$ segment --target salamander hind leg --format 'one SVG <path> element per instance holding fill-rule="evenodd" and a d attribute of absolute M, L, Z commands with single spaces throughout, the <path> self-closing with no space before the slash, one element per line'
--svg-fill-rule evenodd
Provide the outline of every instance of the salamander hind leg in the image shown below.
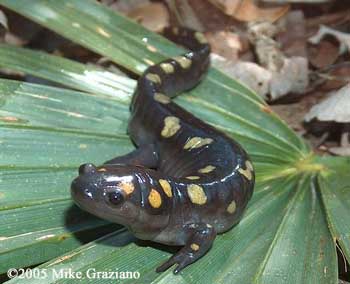
<path fill-rule="evenodd" d="M 202 224 L 191 224 L 188 228 L 188 233 L 190 236 L 185 246 L 156 269 L 157 272 L 162 272 L 166 270 L 174 264 L 178 264 L 174 270 L 174 274 L 178 273 L 184 268 L 194 262 L 201 257 L 206 254 L 211 247 L 214 240 L 216 236 L 216 232 L 214 228 L 210 225 L 200 223 Z"/>

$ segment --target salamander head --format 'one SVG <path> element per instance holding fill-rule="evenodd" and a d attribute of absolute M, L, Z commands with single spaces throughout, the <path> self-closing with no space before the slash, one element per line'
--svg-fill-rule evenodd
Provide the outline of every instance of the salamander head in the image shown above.
<path fill-rule="evenodd" d="M 124 225 L 129 225 L 136 220 L 140 212 L 141 195 L 140 194 L 137 180 L 135 176 L 135 169 L 132 169 L 127 166 L 97 167 L 92 164 L 82 164 L 79 169 L 79 176 L 72 181 L 71 188 L 71 194 L 73 199 L 78 206 L 92 214 L 107 220 Z"/>

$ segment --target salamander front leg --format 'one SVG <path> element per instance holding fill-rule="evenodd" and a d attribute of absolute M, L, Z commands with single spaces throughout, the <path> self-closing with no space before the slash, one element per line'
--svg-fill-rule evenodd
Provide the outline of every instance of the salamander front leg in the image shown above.
<path fill-rule="evenodd" d="M 216 236 L 216 232 L 213 227 L 207 224 L 192 224 L 189 228 L 189 232 L 191 235 L 186 244 L 180 251 L 175 254 L 168 260 L 156 269 L 157 272 L 163 272 L 176 263 L 178 264 L 174 271 L 174 274 L 178 274 L 181 270 L 201 257 L 210 249 L 214 240 Z"/>
<path fill-rule="evenodd" d="M 125 155 L 114 158 L 105 162 L 104 165 L 122 164 L 129 165 L 138 165 L 143 166 L 149 168 L 156 168 L 158 164 L 158 155 L 155 144 L 144 144 L 146 145 L 141 145 L 140 147 L 129 153 Z"/>

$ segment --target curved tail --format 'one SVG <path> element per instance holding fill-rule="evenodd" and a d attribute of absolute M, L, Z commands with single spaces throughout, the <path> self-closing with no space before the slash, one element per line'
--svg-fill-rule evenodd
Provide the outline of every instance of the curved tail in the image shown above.
<path fill-rule="evenodd" d="M 190 49 L 190 51 L 181 55 L 170 58 L 148 68 L 138 80 L 138 89 L 135 94 L 131 105 L 131 110 L 133 110 L 138 101 L 137 97 L 145 95 L 157 93 L 161 94 L 160 99 L 166 100 L 165 96 L 171 98 L 184 91 L 189 90 L 196 86 L 200 81 L 207 70 L 209 66 L 210 47 L 202 33 L 185 28 L 174 27 L 176 28 L 166 28 L 163 33 L 170 39 Z"/>

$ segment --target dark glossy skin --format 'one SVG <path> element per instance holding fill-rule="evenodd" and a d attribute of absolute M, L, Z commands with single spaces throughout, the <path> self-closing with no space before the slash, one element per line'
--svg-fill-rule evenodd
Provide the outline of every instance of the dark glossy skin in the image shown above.
<path fill-rule="evenodd" d="M 79 170 L 79 175 L 72 183 L 71 191 L 74 201 L 83 209 L 102 218 L 124 225 L 138 238 L 170 245 L 182 245 L 182 249 L 163 264 L 157 268 L 157 272 L 165 270 L 177 262 L 176 273 L 202 256 L 209 250 L 217 233 L 225 232 L 238 223 L 253 192 L 254 182 L 254 171 L 247 154 L 240 145 L 224 134 L 198 119 L 172 102 L 170 98 L 183 91 L 194 88 L 208 69 L 210 49 L 202 34 L 187 30 L 176 28 L 171 31 L 176 37 L 177 41 L 189 47 L 192 51 L 174 59 L 170 59 L 148 68 L 140 78 L 131 107 L 131 118 L 128 131 L 137 148 L 134 152 L 111 160 L 99 167 L 89 164 L 82 165 Z"/>

